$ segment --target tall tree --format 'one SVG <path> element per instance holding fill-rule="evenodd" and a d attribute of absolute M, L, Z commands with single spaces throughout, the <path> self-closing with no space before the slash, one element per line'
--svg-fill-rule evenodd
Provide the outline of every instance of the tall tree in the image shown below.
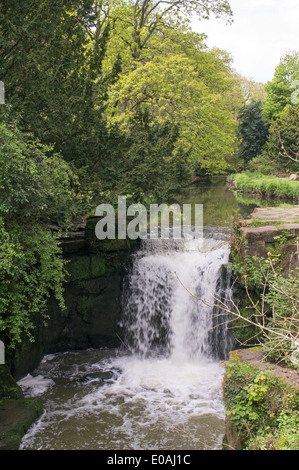
<path fill-rule="evenodd" d="M 107 111 L 107 118 L 110 125 L 116 124 L 126 131 L 130 131 L 131 123 L 140 109 L 148 110 L 152 123 L 171 122 L 179 128 L 179 136 L 177 142 L 179 148 L 184 148 L 189 154 L 189 165 L 200 166 L 208 173 L 215 173 L 224 171 L 227 164 L 226 160 L 234 153 L 236 123 L 234 119 L 236 109 L 230 100 L 232 87 L 235 86 L 235 79 L 225 59 L 216 52 L 200 52 L 194 47 L 186 53 L 182 50 L 178 51 L 173 46 L 173 53 L 162 54 L 155 56 L 150 60 L 140 64 L 126 74 L 122 74 L 117 82 L 110 87 Z"/>
<path fill-rule="evenodd" d="M 299 103 L 286 108 L 279 118 L 272 124 L 270 130 L 266 148 L 268 153 L 279 168 L 285 171 L 287 170 L 297 172 L 298 170 L 298 157 L 296 160 L 296 155 L 298 156 L 299 152 Z M 293 161 L 290 157 L 294 157 Z"/>
<path fill-rule="evenodd" d="M 237 155 L 247 163 L 253 158 L 260 154 L 261 151 L 267 140 L 269 129 L 269 125 L 262 116 L 262 105 L 261 101 L 253 101 L 247 106 L 241 109 L 239 115 L 239 120 L 238 135 L 240 139 L 240 142 Z"/>
<path fill-rule="evenodd" d="M 1 53 L 0 66 L 0 75 L 5 84 L 7 103 L 22 130 L 31 132 L 43 142 L 54 143 L 56 150 L 61 150 L 65 158 L 72 160 L 79 166 L 87 151 L 92 152 L 94 147 L 98 145 L 97 133 L 94 126 L 100 134 L 101 130 L 99 113 L 94 110 L 93 89 L 93 81 L 100 73 L 101 65 L 108 25 L 91 48 L 88 33 L 95 14 L 93 0 L 29 0 L 23 3 L 16 0 L 3 0 L 0 5 L 0 26 L 1 30 L 0 49 Z"/>
<path fill-rule="evenodd" d="M 266 119 L 271 123 L 278 119 L 286 107 L 292 106 L 292 95 L 294 91 L 293 85 L 295 81 L 299 80 L 299 51 L 294 51 L 284 55 L 281 59 L 280 62 L 275 71 L 273 80 L 267 83 L 265 87 L 267 93 L 267 97 L 264 106 L 264 110 L 263 112 Z"/>

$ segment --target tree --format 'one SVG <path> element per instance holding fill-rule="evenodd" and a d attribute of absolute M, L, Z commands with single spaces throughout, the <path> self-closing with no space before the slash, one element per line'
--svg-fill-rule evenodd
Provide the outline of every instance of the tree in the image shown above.
<path fill-rule="evenodd" d="M 264 119 L 262 113 L 262 105 L 261 101 L 253 101 L 247 106 L 241 109 L 239 113 L 239 120 L 238 135 L 240 139 L 240 143 L 238 153 L 239 158 L 243 159 L 246 164 L 253 158 L 259 155 L 267 140 L 269 129 L 269 124 Z"/>
<path fill-rule="evenodd" d="M 298 171 L 298 167 L 296 157 L 299 151 L 299 105 L 293 105 L 286 108 L 279 118 L 270 127 L 269 135 L 266 147 L 266 151 L 281 169 L 291 171 Z"/>
<path fill-rule="evenodd" d="M 240 76 L 239 78 L 240 80 L 240 85 L 242 89 L 244 100 L 242 104 L 242 108 L 248 105 L 253 101 L 259 101 L 264 102 L 266 98 L 265 84 L 258 82 L 256 82 L 252 79 Z"/>
<path fill-rule="evenodd" d="M 117 57 L 120 57 L 122 67 L 117 81 L 108 88 L 107 108 L 105 114 L 109 128 L 116 127 L 129 134 L 136 122 L 136 115 L 147 111 L 151 125 L 173 123 L 179 131 L 177 142 L 173 155 L 177 156 L 183 147 L 189 159 L 184 163 L 195 171 L 199 167 L 208 173 L 223 172 L 227 165 L 226 160 L 232 156 L 234 150 L 235 114 L 237 107 L 232 97 L 231 88 L 237 88 L 237 80 L 230 68 L 230 58 L 222 51 L 216 50 L 208 52 L 205 45 L 203 35 L 192 33 L 187 18 L 194 13 L 202 18 L 213 14 L 230 19 L 231 11 L 227 3 L 222 1 L 207 1 L 203 2 L 191 1 L 143 1 L 112 3 L 108 18 L 113 24 L 103 64 L 103 73 L 109 73 Z"/>
<path fill-rule="evenodd" d="M 129 172 L 123 171 L 134 153 L 135 165 L 140 164 L 147 175 L 147 193 L 157 193 L 157 186 L 150 157 L 138 162 L 139 134 L 148 141 L 143 146 L 153 150 L 153 163 L 161 155 L 161 166 L 170 174 L 169 169 L 173 164 L 173 181 L 168 180 L 169 188 L 177 187 L 179 175 L 198 166 L 208 173 L 224 171 L 234 147 L 236 100 L 231 100 L 237 81 L 230 68 L 229 58 L 221 51 L 206 52 L 202 35 L 193 34 L 187 20 L 194 14 L 204 19 L 211 14 L 230 19 L 231 11 L 226 0 L 133 1 L 103 0 L 30 0 L 23 2 L 5 0 L 0 5 L 1 49 L 0 75 L 6 86 L 6 101 L 9 109 L 8 122 L 15 119 L 19 128 L 25 132 L 29 131 L 43 143 L 50 144 L 55 152 L 61 152 L 65 160 L 74 164 L 79 171 L 81 186 L 89 198 L 91 208 L 104 194 L 112 197 L 118 187 L 131 188 Z M 163 144 L 159 153 L 157 142 L 153 144 L 151 127 L 158 130 L 157 135 L 169 143 L 167 156 Z M 147 90 L 133 87 L 139 97 L 133 96 L 126 85 L 140 79 L 143 84 L 148 79 Z M 160 73 L 163 81 L 160 100 L 155 101 L 158 93 L 157 80 Z M 144 189 L 142 184 L 134 193 L 142 195 Z M 119 174 L 128 179 L 120 185 Z M 147 115 L 147 123 L 141 118 L 140 122 L 137 117 Z M 188 69 L 193 79 L 188 82 Z M 184 80 L 180 84 L 180 73 Z M 115 101 L 119 89 L 120 97 Z M 130 103 L 136 108 L 130 110 Z M 129 125 L 121 126 L 122 121 Z M 138 99 L 143 94 L 142 102 Z M 122 104 L 119 112 L 120 98 Z"/>
<path fill-rule="evenodd" d="M 123 135 L 118 139 L 114 139 L 114 148 L 105 171 L 105 180 L 101 183 L 103 196 L 109 203 L 117 203 L 117 196 L 124 193 L 131 202 L 147 204 L 151 202 L 161 202 L 166 201 L 170 194 L 177 193 L 190 176 L 185 164 L 184 155 L 187 159 L 187 153 L 182 149 L 180 153 L 172 155 L 178 138 L 178 128 L 170 122 L 150 124 L 147 111 L 142 114 L 140 110 L 133 122 L 130 132 Z"/>
<path fill-rule="evenodd" d="M 137 61 L 142 60 L 145 51 L 152 48 L 152 40 L 157 34 L 170 29 L 176 28 L 181 24 L 185 23 L 185 19 L 194 16 L 200 19 L 208 19 L 212 12 L 217 17 L 225 18 L 229 21 L 231 20 L 232 12 L 227 0 L 155 0 L 136 0 L 131 2 L 127 1 L 122 2 L 114 1 L 100 2 L 102 7 L 99 17 L 102 21 L 103 16 L 113 22 L 117 38 L 114 47 L 120 46 L 122 50 L 126 49 L 133 61 Z M 106 3 L 106 14 L 103 15 L 103 3 Z"/>
<path fill-rule="evenodd" d="M 52 293 L 62 308 L 64 307 L 63 292 L 63 284 L 65 280 L 65 269 L 58 237 L 50 228 L 51 224 L 56 223 L 66 227 L 80 216 L 80 211 L 83 205 L 80 196 L 77 177 L 67 163 L 58 155 L 52 155 L 52 148 L 42 144 L 17 130 L 2 123 L 0 127 L 0 290 L 0 336 L 8 347 L 13 347 L 22 340 L 24 333 L 32 340 L 33 319 L 36 314 L 47 315 L 47 298 Z"/>
<path fill-rule="evenodd" d="M 202 38 L 193 33 L 183 25 L 174 29 L 159 30 L 151 35 L 151 49 L 141 49 L 138 60 L 133 62 L 126 58 L 127 45 L 121 55 L 125 57 L 122 72 L 116 82 L 109 87 L 106 114 L 108 126 L 117 126 L 125 132 L 130 132 L 131 124 L 140 110 L 147 110 L 152 123 L 173 122 L 179 130 L 177 146 L 186 150 L 189 156 L 187 164 L 194 168 L 199 166 L 209 174 L 223 172 L 227 166 L 227 160 L 233 155 L 235 142 L 235 116 L 238 105 L 233 97 L 232 89 L 237 89 L 240 96 L 242 91 L 238 88 L 236 77 L 230 67 L 230 58 L 220 50 L 206 51 Z M 107 46 L 108 53 L 113 46 L 114 34 Z M 108 63 L 103 61 L 103 70 Z"/>
<path fill-rule="evenodd" d="M 6 102 L 11 110 L 9 120 L 16 119 L 20 129 L 25 132 L 30 132 L 43 143 L 53 144 L 56 151 L 61 151 L 65 159 L 74 162 L 77 167 L 82 167 L 86 162 L 86 154 L 96 156 L 102 148 L 101 138 L 105 132 L 105 125 L 101 119 L 101 113 L 95 110 L 93 83 L 101 71 L 101 63 L 109 31 L 109 24 L 104 27 L 100 36 L 90 37 L 89 33 L 96 13 L 94 2 L 90 0 L 29 0 L 23 3 L 16 0 L 2 0 L 0 7 L 0 26 L 1 30 L 0 49 L 1 53 L 0 66 L 0 75 L 5 84 Z"/>
<path fill-rule="evenodd" d="M 299 79 L 299 52 L 294 51 L 284 55 L 281 59 L 280 62 L 275 71 L 273 80 L 267 83 L 265 87 L 267 93 L 267 97 L 264 105 L 264 109 L 263 113 L 265 118 L 271 123 L 277 120 L 281 115 L 285 108 L 292 105 L 292 96 L 294 92 L 293 83 Z"/>

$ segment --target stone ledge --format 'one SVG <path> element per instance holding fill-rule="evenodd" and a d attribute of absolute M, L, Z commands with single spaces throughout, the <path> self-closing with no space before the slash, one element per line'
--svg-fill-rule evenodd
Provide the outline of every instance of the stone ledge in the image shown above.
<path fill-rule="evenodd" d="M 243 349 L 232 351 L 230 352 L 229 359 L 233 362 L 239 360 L 262 370 L 268 370 L 272 373 L 282 378 L 288 383 L 294 387 L 299 388 L 299 372 L 295 369 L 291 367 L 282 364 L 282 365 L 267 362 L 263 354 L 260 350 L 252 349 Z"/>

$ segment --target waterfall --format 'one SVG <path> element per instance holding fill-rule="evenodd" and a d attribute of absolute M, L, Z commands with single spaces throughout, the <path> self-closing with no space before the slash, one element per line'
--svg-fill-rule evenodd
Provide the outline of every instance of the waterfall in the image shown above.
<path fill-rule="evenodd" d="M 124 283 L 123 302 L 122 335 L 127 346 L 132 353 L 142 357 L 169 357 L 178 361 L 199 360 L 203 358 L 224 359 L 230 346 L 230 337 L 227 333 L 227 319 L 220 309 L 212 306 L 218 295 L 226 296 L 229 290 L 229 273 L 226 268 L 229 256 L 229 245 L 224 239 L 204 238 L 199 240 L 189 239 L 143 240 L 140 250 L 133 255 L 132 264 Z"/>

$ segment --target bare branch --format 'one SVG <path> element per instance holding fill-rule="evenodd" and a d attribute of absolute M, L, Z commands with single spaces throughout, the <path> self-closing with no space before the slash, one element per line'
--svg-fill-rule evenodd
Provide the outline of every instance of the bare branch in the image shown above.
<path fill-rule="evenodd" d="M 291 160 L 295 162 L 299 162 L 299 151 L 297 152 L 295 152 L 290 149 L 289 150 L 289 151 L 286 150 L 284 142 L 281 137 L 280 130 L 279 131 L 279 137 L 282 150 L 282 152 L 280 152 L 280 155 L 285 158 L 289 158 Z M 294 157 L 290 155 L 291 152 L 294 156 Z"/>

